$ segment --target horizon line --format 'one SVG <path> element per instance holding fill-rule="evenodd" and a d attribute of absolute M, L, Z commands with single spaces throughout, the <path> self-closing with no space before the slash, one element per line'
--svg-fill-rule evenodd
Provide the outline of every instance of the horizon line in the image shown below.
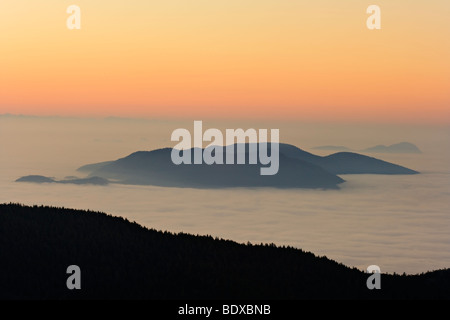
<path fill-rule="evenodd" d="M 406 121 L 402 122 L 396 121 L 371 121 L 366 119 L 362 120 L 353 119 L 353 120 L 340 120 L 325 119 L 323 120 L 307 118 L 303 119 L 283 118 L 262 118 L 236 117 L 188 116 L 161 116 L 161 115 L 153 117 L 149 116 L 129 116 L 107 115 L 103 116 L 99 115 L 69 115 L 53 114 L 49 115 L 27 114 L 16 114 L 7 112 L 5 113 L 0 113 L 0 118 L 26 118 L 35 119 L 84 120 L 131 121 L 151 122 L 154 121 L 193 121 L 197 120 L 216 121 L 232 121 L 237 122 L 241 121 L 264 122 L 272 121 L 275 123 L 293 123 L 316 124 L 343 125 L 380 125 L 419 126 L 429 127 L 431 126 L 440 127 L 450 127 L 450 123 L 443 123 L 423 122 L 419 123 L 414 121 Z"/>

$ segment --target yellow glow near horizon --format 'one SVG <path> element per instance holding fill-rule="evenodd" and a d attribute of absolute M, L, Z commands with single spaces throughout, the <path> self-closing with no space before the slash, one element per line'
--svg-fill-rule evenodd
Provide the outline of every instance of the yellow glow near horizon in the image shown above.
<path fill-rule="evenodd" d="M 324 0 L 293 1 L 289 0 L 217 0 L 119 1 L 4 0 L 0 4 L 0 113 L 80 115 L 246 117 L 362 121 L 388 121 L 442 123 L 450 123 L 450 2 L 445 0 L 423 1 L 401 0 L 396 1 Z M 381 6 L 382 30 L 366 29 L 366 9 L 371 3 Z M 66 8 L 73 3 L 81 7 L 81 30 L 68 30 L 66 26 Z"/>

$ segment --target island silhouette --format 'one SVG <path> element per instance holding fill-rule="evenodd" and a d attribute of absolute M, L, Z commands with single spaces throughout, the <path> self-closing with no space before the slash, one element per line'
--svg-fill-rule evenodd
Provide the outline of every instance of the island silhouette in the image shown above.
<path fill-rule="evenodd" d="M 260 164 L 249 164 L 249 160 L 242 164 L 174 164 L 171 159 L 172 148 L 166 148 L 149 151 L 138 151 L 117 160 L 85 165 L 76 170 L 86 173 L 88 178 L 63 180 L 57 181 L 51 178 L 40 176 L 26 176 L 18 179 L 17 182 L 47 182 L 89 184 L 100 184 L 115 183 L 137 185 L 150 185 L 167 187 L 208 188 L 259 187 L 296 188 L 338 189 L 340 184 L 345 180 L 337 175 L 344 174 L 386 174 L 390 175 L 405 174 L 417 174 L 418 172 L 399 165 L 356 153 L 348 152 L 340 152 L 325 156 L 319 156 L 305 151 L 293 145 L 279 143 L 279 172 L 275 175 L 260 175 Z M 259 144 L 253 149 L 248 143 L 243 147 L 245 159 L 249 159 L 251 150 L 258 152 Z M 233 144 L 235 163 L 238 156 L 238 144 Z M 223 147 L 222 158 L 226 158 L 227 149 Z M 193 153 L 194 148 L 182 151 Z M 270 143 L 268 149 L 270 153 Z"/>

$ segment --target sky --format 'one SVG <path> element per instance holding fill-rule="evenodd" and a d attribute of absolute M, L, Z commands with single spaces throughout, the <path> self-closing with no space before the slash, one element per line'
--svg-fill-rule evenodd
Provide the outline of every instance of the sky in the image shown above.
<path fill-rule="evenodd" d="M 449 0 L 370 0 L 295 0 L 167 0 L 163 1 L 71 0 L 1 0 L 0 8 L 0 114 L 85 116 L 166 117 L 289 119 L 321 121 L 382 122 L 432 124 L 450 124 L 450 4 Z M 368 30 L 366 8 L 373 3 L 381 7 L 381 30 Z M 77 4 L 81 10 L 81 30 L 69 30 L 66 25 L 68 5 Z"/>

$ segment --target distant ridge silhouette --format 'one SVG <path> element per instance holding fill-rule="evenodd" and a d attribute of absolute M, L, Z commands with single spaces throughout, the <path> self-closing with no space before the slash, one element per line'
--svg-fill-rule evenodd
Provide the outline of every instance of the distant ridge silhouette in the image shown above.
<path fill-rule="evenodd" d="M 320 150 L 333 151 L 337 152 L 344 151 L 352 151 L 351 149 L 344 146 L 339 146 L 328 145 L 324 146 L 320 146 L 314 147 L 311 149 Z"/>
<path fill-rule="evenodd" d="M 415 145 L 409 142 L 401 142 L 387 146 L 385 145 L 379 145 L 364 149 L 358 152 L 375 153 L 392 153 L 419 154 L 423 152 Z M 336 146 L 329 145 L 325 146 L 318 146 L 311 149 L 319 150 L 340 151 L 348 151 L 346 152 L 355 151 L 359 150 L 353 150 L 347 147 L 343 146 Z"/>

